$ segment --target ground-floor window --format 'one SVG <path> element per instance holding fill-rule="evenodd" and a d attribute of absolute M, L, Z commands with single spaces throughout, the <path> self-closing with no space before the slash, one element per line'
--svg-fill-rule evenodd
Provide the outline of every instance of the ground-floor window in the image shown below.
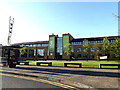
<path fill-rule="evenodd" d="M 45 53 L 44 49 L 37 49 L 37 53 L 38 57 L 42 58 L 43 56 L 44 58 L 44 51 Z"/>
<path fill-rule="evenodd" d="M 81 52 L 81 48 L 77 48 L 77 52 Z"/>
<path fill-rule="evenodd" d="M 36 49 L 30 49 L 29 52 L 29 57 L 31 58 L 35 57 L 36 53 Z"/>
<path fill-rule="evenodd" d="M 102 54 L 98 54 L 98 56 L 102 56 Z"/>
<path fill-rule="evenodd" d="M 21 55 L 21 57 L 25 57 L 26 59 L 27 55 L 27 48 L 24 53 L 24 54 Z"/>
<path fill-rule="evenodd" d="M 97 51 L 101 51 L 103 49 L 101 47 L 97 47 Z"/>
<path fill-rule="evenodd" d="M 87 58 L 87 54 L 83 54 L 83 58 Z"/>
<path fill-rule="evenodd" d="M 77 56 L 78 59 L 82 58 L 82 56 L 83 55 L 79 54 Z"/>
<path fill-rule="evenodd" d="M 92 54 L 90 54 L 90 58 L 93 59 L 94 57 L 94 55 Z"/>

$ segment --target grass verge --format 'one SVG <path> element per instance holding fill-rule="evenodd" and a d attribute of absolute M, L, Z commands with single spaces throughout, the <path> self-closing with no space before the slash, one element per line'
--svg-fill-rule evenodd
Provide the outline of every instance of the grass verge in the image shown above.
<path fill-rule="evenodd" d="M 66 60 L 62 61 L 32 61 L 26 60 L 29 61 L 30 66 L 31 65 L 36 65 L 37 62 L 52 62 L 52 66 L 64 66 L 64 63 L 82 63 L 82 67 L 99 67 L 99 64 L 107 63 L 106 64 L 108 63 L 109 64 L 116 64 L 120 63 L 120 61 L 115 60 L 111 60 L 107 61 L 106 60 L 104 61 L 94 61 L 96 60 L 92 61 L 94 60 L 90 61 L 64 61 Z M 105 66 L 106 67 L 112 67 L 115 68 L 113 67 L 117 68 L 117 66 Z M 68 66 L 73 66 L 78 67 L 78 65 L 70 65 Z M 48 64 L 44 64 L 42 65 L 46 65 Z M 103 67 L 104 67 L 104 66 L 103 66 Z"/>

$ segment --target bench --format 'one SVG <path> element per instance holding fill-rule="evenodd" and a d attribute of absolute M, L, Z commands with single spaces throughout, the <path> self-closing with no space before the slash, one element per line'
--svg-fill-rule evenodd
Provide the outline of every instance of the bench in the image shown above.
<path fill-rule="evenodd" d="M 102 66 L 118 66 L 118 69 L 120 69 L 120 64 L 99 64 L 99 68 L 102 68 Z"/>
<path fill-rule="evenodd" d="M 21 61 L 23 62 L 18 62 L 17 65 L 20 65 L 20 63 L 24 63 L 24 65 L 29 65 L 29 62 Z"/>
<path fill-rule="evenodd" d="M 64 63 L 64 67 L 67 67 L 68 64 L 73 65 L 79 65 L 80 69 L 82 67 L 82 63 Z"/>
<path fill-rule="evenodd" d="M 48 66 L 52 66 L 52 62 L 37 62 L 37 66 L 40 66 L 42 64 L 48 64 Z"/>

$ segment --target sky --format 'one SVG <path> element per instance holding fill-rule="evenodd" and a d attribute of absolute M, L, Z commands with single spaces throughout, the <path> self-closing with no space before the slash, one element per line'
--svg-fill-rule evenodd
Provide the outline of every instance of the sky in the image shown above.
<path fill-rule="evenodd" d="M 36 1 L 38 2 L 30 1 L 24 1 L 24 0 L 20 2 L 13 1 L 15 2 L 1 2 L 0 5 L 0 44 L 7 45 L 7 40 L 9 28 L 9 16 L 11 16 L 15 19 L 14 22 L 11 43 L 29 42 L 36 41 L 44 41 L 49 40 L 49 36 L 53 33 L 61 37 L 63 33 L 69 33 L 75 38 L 92 37 L 111 36 L 117 36 L 118 34 L 118 21 L 116 17 L 114 17 L 114 13 L 116 16 L 118 13 L 118 2 L 42 2 Z"/>

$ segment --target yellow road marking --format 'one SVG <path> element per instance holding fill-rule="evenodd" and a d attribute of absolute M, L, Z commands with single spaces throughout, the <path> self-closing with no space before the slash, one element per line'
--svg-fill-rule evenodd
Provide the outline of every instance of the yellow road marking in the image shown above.
<path fill-rule="evenodd" d="M 0 75 L 9 76 L 19 78 L 30 80 L 36 81 L 40 82 L 47 83 L 57 86 L 64 88 L 73 89 L 78 89 L 72 86 L 66 85 L 61 83 L 55 82 L 50 81 L 36 78 L 33 78 L 21 76 L 9 74 L 6 74 L 0 73 Z"/>

